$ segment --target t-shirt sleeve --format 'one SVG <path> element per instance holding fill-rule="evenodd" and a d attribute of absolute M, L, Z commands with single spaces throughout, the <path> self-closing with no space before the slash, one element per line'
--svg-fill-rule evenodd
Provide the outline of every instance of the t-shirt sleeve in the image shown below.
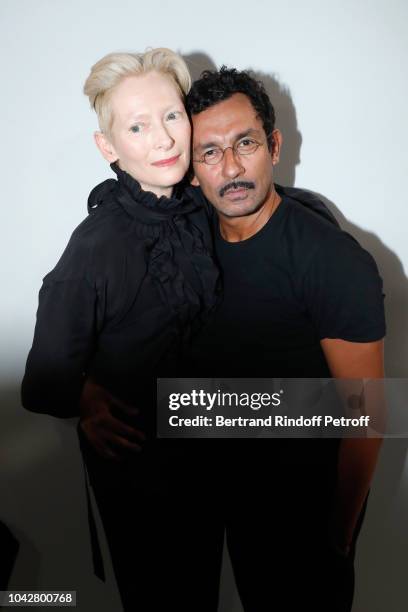
<path fill-rule="evenodd" d="M 376 263 L 370 254 L 366 251 L 347 233 L 333 229 L 326 234 L 310 263 L 304 279 L 304 294 L 308 313 L 316 327 L 319 339 L 336 338 L 354 342 L 369 342 L 378 340 L 384 337 L 386 332 L 384 310 L 383 284 Z"/>
<path fill-rule="evenodd" d="M 311 191 L 292 187 L 285 187 L 275 184 L 276 189 L 281 196 L 286 196 L 300 203 L 302 206 L 330 222 L 339 228 L 339 224 L 336 219 L 322 199 L 318 195 Z"/>

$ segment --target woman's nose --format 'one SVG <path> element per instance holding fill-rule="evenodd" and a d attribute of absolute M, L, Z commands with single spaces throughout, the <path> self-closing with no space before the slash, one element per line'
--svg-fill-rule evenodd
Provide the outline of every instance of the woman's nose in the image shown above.
<path fill-rule="evenodd" d="M 164 125 L 161 125 L 156 128 L 154 136 L 154 144 L 155 148 L 167 150 L 171 149 L 174 144 L 174 140 Z"/>

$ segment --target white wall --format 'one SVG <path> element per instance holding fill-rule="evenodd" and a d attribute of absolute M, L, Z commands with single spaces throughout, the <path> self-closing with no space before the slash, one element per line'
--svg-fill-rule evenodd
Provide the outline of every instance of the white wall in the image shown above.
<path fill-rule="evenodd" d="M 223 64 L 255 70 L 263 76 L 275 102 L 286 145 L 276 179 L 322 193 L 347 228 L 375 255 L 384 279 L 388 320 L 387 369 L 390 376 L 407 376 L 408 246 L 406 235 L 408 216 L 404 187 L 408 168 L 408 123 L 406 119 L 408 44 L 408 4 L 403 0 L 297 0 L 265 1 L 221 0 L 151 2 L 92 0 L 2 0 L 0 4 L 0 38 L 2 49 L 0 115 L 2 120 L 0 153 L 3 171 L 1 220 L 0 383 L 7 422 L 1 435 L 10 460 L 22 483 L 29 464 L 33 478 L 46 473 L 47 456 L 52 456 L 55 431 L 69 438 L 73 455 L 76 443 L 66 427 L 22 412 L 18 407 L 18 386 L 32 337 L 38 290 L 45 273 L 53 266 L 71 232 L 86 214 L 86 199 L 91 187 L 111 174 L 92 142 L 92 132 L 97 124 L 80 90 L 92 64 L 104 54 L 116 50 L 143 50 L 148 46 L 168 46 L 185 54 L 196 77 L 202 68 Z M 403 530 L 401 509 L 407 506 L 407 479 L 402 486 L 405 445 L 384 452 L 377 485 L 360 545 L 361 584 L 356 603 L 356 612 L 365 611 L 369 588 L 363 579 L 375 553 L 381 557 L 388 549 L 375 531 L 377 516 Z M 0 517 L 29 539 L 36 525 L 10 501 Z M 382 599 L 380 585 L 370 604 L 370 612 L 402 612 L 404 585 L 396 581 L 393 608 Z M 390 505 L 384 508 L 379 501 L 391 491 Z M 41 444 L 30 446 L 34 433 L 43 436 Z M 16 486 L 15 504 L 21 501 L 21 487 Z M 40 549 L 47 536 L 38 536 Z M 376 576 L 385 571 L 380 562 Z M 3 467 L 4 479 L 11 474 Z"/>

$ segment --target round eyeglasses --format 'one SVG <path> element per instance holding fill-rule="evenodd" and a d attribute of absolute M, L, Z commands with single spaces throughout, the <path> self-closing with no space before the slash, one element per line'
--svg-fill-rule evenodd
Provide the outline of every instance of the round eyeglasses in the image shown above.
<path fill-rule="evenodd" d="M 223 158 L 225 153 L 228 149 L 232 149 L 234 155 L 244 156 L 254 154 L 259 147 L 267 143 L 264 142 L 259 142 L 252 138 L 246 137 L 239 140 L 232 146 L 226 147 L 223 149 L 217 146 L 214 146 L 206 150 L 202 155 L 200 159 L 193 159 L 194 162 L 200 163 L 204 163 L 208 165 L 217 165 Z"/>

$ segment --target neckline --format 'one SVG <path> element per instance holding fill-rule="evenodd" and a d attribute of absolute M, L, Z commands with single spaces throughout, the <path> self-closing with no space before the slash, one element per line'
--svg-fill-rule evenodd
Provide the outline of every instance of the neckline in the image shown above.
<path fill-rule="evenodd" d="M 275 211 L 261 228 L 253 235 L 243 240 L 233 242 L 225 240 L 221 234 L 219 220 L 216 214 L 214 218 L 215 228 L 215 236 L 217 241 L 227 248 L 236 248 L 240 246 L 244 246 L 253 242 L 262 237 L 262 236 L 269 228 L 273 224 L 277 223 L 284 213 L 288 205 L 286 196 L 281 195 L 281 201 Z"/>
<path fill-rule="evenodd" d="M 151 217 L 160 220 L 176 215 L 189 213 L 198 206 L 190 200 L 185 198 L 184 192 L 185 184 L 184 180 L 175 186 L 174 191 L 171 197 L 163 196 L 158 196 L 152 192 L 143 190 L 139 182 L 128 173 L 122 170 L 116 162 L 109 165 L 116 175 L 119 183 L 132 199 L 132 204 L 141 205 Z"/>

